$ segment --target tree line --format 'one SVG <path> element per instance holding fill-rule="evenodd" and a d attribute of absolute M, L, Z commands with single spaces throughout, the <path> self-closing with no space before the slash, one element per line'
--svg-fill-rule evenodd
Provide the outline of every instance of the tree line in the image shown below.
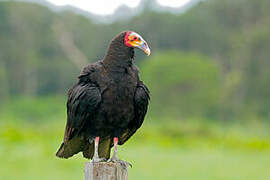
<path fill-rule="evenodd" d="M 63 95 L 74 82 L 82 66 L 103 58 L 110 40 L 118 33 L 124 30 L 133 30 L 139 32 L 149 43 L 153 53 L 152 60 L 148 62 L 138 50 L 136 54 L 136 62 L 141 67 L 143 76 L 150 86 L 153 93 L 153 112 L 159 115 L 164 112 L 181 118 L 195 114 L 202 117 L 224 120 L 231 119 L 260 119 L 267 120 L 270 116 L 269 108 L 270 104 L 269 94 L 270 90 L 270 60 L 270 31 L 269 12 L 270 4 L 269 0 L 241 0 L 237 1 L 231 0 L 224 1 L 214 0 L 210 0 L 199 3 L 183 14 L 172 14 L 164 12 L 156 12 L 146 8 L 141 14 L 130 19 L 109 24 L 97 24 L 91 20 L 68 11 L 57 13 L 39 5 L 17 2 L 0 2 L 0 92 L 1 104 L 7 103 L 10 98 L 18 96 L 41 96 L 58 94 Z M 168 94 L 168 99 L 164 99 L 163 91 Z M 165 102 L 165 109 L 159 105 Z M 161 71 L 162 75 L 155 71 Z M 189 96 L 183 96 L 186 92 Z"/>

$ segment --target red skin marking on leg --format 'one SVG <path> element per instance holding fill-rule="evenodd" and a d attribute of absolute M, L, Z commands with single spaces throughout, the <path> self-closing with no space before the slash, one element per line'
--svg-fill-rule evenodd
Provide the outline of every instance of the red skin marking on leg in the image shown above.
<path fill-rule="evenodd" d="M 118 144 L 118 137 L 114 137 L 114 143 L 115 145 Z"/>
<path fill-rule="evenodd" d="M 95 139 L 95 142 L 98 143 L 99 143 L 99 141 L 100 137 L 98 135 Z"/>

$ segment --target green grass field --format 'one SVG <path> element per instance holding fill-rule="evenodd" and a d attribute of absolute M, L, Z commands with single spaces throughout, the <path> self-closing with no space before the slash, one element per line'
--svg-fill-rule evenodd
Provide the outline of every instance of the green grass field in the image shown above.
<path fill-rule="evenodd" d="M 129 179 L 134 180 L 149 180 L 153 179 L 158 180 L 170 179 L 201 180 L 270 180 L 270 136 L 269 125 L 255 123 L 227 125 L 193 120 L 177 122 L 166 119 L 150 119 L 149 116 L 144 125 L 131 140 L 119 148 L 119 154 L 121 158 L 132 163 L 134 167 L 129 169 Z M 12 104 L 12 106 L 7 107 L 10 111 L 3 109 L 0 115 L 0 179 L 10 180 L 19 179 L 33 180 L 64 179 L 66 180 L 83 179 L 84 163 L 88 161 L 82 158 L 81 153 L 68 160 L 59 159 L 55 157 L 55 153 L 62 140 L 65 122 L 65 116 L 64 109 L 56 109 L 60 105 L 56 103 L 54 108 L 55 112 L 51 113 L 49 109 L 45 107 L 41 108 L 33 102 L 35 107 L 21 106 L 28 103 L 24 102 L 19 105 Z M 28 111 L 34 111 L 37 121 L 27 120 L 32 117 L 32 113 L 27 114 Z M 48 117 L 41 113 L 45 111 L 51 115 Z M 13 115 L 12 110 L 17 113 Z"/>
<path fill-rule="evenodd" d="M 220 137 L 211 137 L 206 135 L 190 134 L 186 136 L 181 135 L 179 136 L 167 134 L 162 135 L 157 132 L 164 126 L 152 127 L 148 124 L 137 133 L 126 145 L 121 147 L 119 153 L 122 158 L 132 163 L 134 167 L 129 170 L 130 179 L 204 179 L 237 180 L 270 179 L 270 138 L 247 137 L 231 135 Z M 54 155 L 62 138 L 64 125 L 59 123 L 34 125 L 24 124 L 18 124 L 1 125 L 1 143 L 0 152 L 1 156 L 0 169 L 0 179 L 12 180 L 17 179 L 47 179 L 83 179 L 83 174 L 84 164 L 87 160 L 83 159 L 80 154 L 68 160 L 58 159 Z"/>

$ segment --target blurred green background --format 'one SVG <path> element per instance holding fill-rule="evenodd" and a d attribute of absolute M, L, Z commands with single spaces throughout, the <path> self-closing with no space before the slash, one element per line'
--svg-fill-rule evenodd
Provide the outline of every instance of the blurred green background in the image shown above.
<path fill-rule="evenodd" d="M 133 30 L 142 35 L 148 42 L 153 54 L 147 58 L 140 52 L 136 50 L 136 63 L 140 69 L 141 78 L 148 86 L 151 92 L 150 108 L 143 126 L 125 145 L 120 147 L 120 157 L 132 163 L 134 167 L 128 171 L 130 179 L 144 179 L 233 180 L 266 180 L 270 179 L 270 44 L 270 0 L 208 0 L 198 3 L 182 14 L 155 11 L 146 6 L 141 13 L 131 18 L 101 25 L 93 20 L 69 11 L 55 12 L 41 5 L 19 2 L 0 2 L 0 179 L 10 180 L 19 179 L 66 179 L 82 179 L 85 161 L 80 154 L 68 160 L 57 159 L 55 153 L 62 140 L 66 119 L 65 105 L 67 91 L 76 81 L 77 76 L 84 65 L 102 59 L 110 41 L 115 35 L 124 30 Z"/>

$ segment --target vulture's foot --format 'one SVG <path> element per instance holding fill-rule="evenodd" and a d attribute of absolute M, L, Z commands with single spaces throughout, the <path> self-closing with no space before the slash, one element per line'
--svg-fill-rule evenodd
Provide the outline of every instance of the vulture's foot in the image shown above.
<path fill-rule="evenodd" d="M 118 159 L 117 157 L 113 157 L 111 158 L 106 162 L 120 163 L 120 165 L 126 169 L 130 166 L 131 168 L 132 166 L 132 164 L 126 161 Z"/>
<path fill-rule="evenodd" d="M 107 160 L 104 158 L 100 158 L 98 154 L 98 149 L 99 141 L 99 137 L 98 135 L 95 139 L 94 155 L 91 161 L 89 162 L 93 163 L 104 162 Z M 89 139 L 89 142 L 92 143 L 92 139 Z"/>
<path fill-rule="evenodd" d="M 106 162 L 106 159 L 104 158 L 93 157 L 93 159 L 89 162 L 93 163 L 104 162 Z"/>
<path fill-rule="evenodd" d="M 121 163 L 119 164 L 126 169 L 130 166 L 131 168 L 132 166 L 132 164 L 130 163 L 119 159 L 117 155 L 117 151 L 118 141 L 119 141 L 118 137 L 114 137 L 114 151 L 113 155 L 107 162 Z"/>

